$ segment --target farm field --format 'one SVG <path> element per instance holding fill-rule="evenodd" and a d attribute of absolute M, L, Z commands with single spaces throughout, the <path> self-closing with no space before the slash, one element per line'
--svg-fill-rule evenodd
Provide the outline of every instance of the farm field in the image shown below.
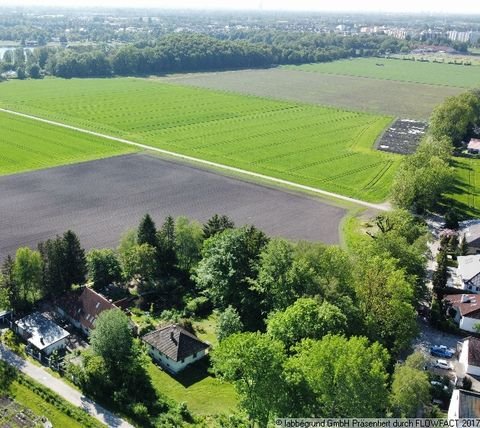
<path fill-rule="evenodd" d="M 356 58 L 358 59 L 336 61 L 327 63 L 306 64 L 297 66 L 286 66 L 283 68 L 311 72 L 316 72 L 324 74 L 345 75 L 377 79 L 418 83 L 466 88 L 472 88 L 480 86 L 480 66 L 475 65 L 469 66 L 410 61 L 390 59 L 370 58 Z M 381 67 L 376 64 L 383 64 Z"/>
<path fill-rule="evenodd" d="M 38 243 L 70 229 L 78 233 L 82 243 L 87 249 L 116 247 L 126 229 L 136 227 L 142 216 L 148 211 L 159 224 L 167 215 L 184 216 L 203 222 L 216 213 L 225 214 L 232 218 L 238 226 L 254 224 L 271 236 L 280 236 L 294 240 L 304 239 L 332 244 L 339 243 L 339 225 L 346 212 L 343 208 L 330 205 L 304 195 L 278 190 L 220 175 L 216 173 L 163 160 L 157 157 L 144 154 L 133 154 L 39 171 L 0 177 L 0 256 L 1 261 L 9 254 L 13 254 L 19 246 L 35 247 Z"/>
<path fill-rule="evenodd" d="M 455 157 L 454 160 L 454 165 L 456 173 L 456 179 L 455 192 L 449 195 L 464 215 L 476 217 L 480 216 L 480 159 L 472 159 Z"/>
<path fill-rule="evenodd" d="M 68 80 L 46 79 L 42 81 L 7 82 L 2 84 L 0 103 L 2 107 L 48 118 L 160 148 L 338 193 L 372 202 L 383 201 L 387 196 L 391 182 L 400 158 L 394 155 L 378 152 L 372 147 L 375 140 L 391 121 L 390 117 L 289 102 L 283 102 L 150 81 L 143 79 L 102 79 Z"/>
<path fill-rule="evenodd" d="M 299 69 L 290 69 L 283 67 L 264 70 L 250 70 L 174 75 L 164 77 L 154 78 L 162 82 L 171 82 L 180 84 L 292 101 L 331 106 L 383 115 L 387 114 L 407 119 L 428 120 L 435 106 L 443 102 L 446 97 L 457 95 L 465 90 L 457 87 L 442 87 L 439 91 L 439 86 L 405 82 L 393 81 L 341 75 L 303 72 Z"/>
<path fill-rule="evenodd" d="M 0 176 L 15 173 L 92 160 L 136 151 L 135 147 L 111 141 L 46 124 L 41 123 L 28 119 L 0 112 Z"/>

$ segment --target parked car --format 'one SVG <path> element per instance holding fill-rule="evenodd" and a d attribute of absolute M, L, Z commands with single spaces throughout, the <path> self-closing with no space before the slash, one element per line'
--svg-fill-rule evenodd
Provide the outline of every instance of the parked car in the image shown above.
<path fill-rule="evenodd" d="M 450 358 L 454 356 L 455 352 L 455 350 L 447 347 L 444 345 L 440 345 L 436 346 L 432 346 L 430 349 L 430 354 L 433 356 L 444 358 Z"/>
<path fill-rule="evenodd" d="M 451 363 L 443 359 L 439 359 L 435 361 L 434 366 L 436 368 L 438 368 L 446 370 L 452 370 L 453 367 Z"/>

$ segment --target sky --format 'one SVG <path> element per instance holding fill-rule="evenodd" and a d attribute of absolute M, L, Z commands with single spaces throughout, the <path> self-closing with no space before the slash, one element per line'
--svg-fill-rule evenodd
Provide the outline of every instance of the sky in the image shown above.
<path fill-rule="evenodd" d="M 94 0 L 0 0 L 0 6 L 8 6 L 15 5 L 26 6 L 30 5 L 41 6 L 50 5 L 54 6 L 75 7 L 80 5 L 84 7 L 98 6 L 105 7 L 138 7 L 180 9 L 251 9 L 275 10 L 350 11 L 379 12 L 397 12 L 460 13 L 471 13 L 480 14 L 480 5 L 477 0 L 353 0 L 219 0 Z"/>

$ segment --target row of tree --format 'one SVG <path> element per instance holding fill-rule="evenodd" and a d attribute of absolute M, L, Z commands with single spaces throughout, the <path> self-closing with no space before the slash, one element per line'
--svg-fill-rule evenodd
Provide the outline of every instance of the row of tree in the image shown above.
<path fill-rule="evenodd" d="M 79 77 L 106 77 L 114 75 L 143 75 L 175 72 L 217 70 L 245 68 L 266 67 L 278 64 L 297 64 L 313 62 L 325 62 L 349 57 L 381 55 L 387 53 L 408 50 L 408 43 L 385 36 L 375 36 L 367 35 L 347 37 L 334 35 L 275 32 L 263 32 L 232 33 L 228 38 L 222 36 L 218 38 L 201 34 L 185 33 L 168 35 L 153 41 L 122 45 L 118 47 L 107 46 L 94 48 L 38 48 L 33 51 L 25 51 L 21 48 L 6 53 L 0 65 L 3 70 L 19 70 L 22 76 L 27 74 L 34 78 L 40 76 L 40 72 L 66 78 Z"/>

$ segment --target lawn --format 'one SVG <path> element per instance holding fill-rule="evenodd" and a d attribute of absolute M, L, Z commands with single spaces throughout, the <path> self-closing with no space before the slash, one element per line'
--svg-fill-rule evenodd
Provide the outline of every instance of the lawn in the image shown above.
<path fill-rule="evenodd" d="M 470 217 L 476 217 L 480 216 L 480 159 L 462 158 L 454 158 L 454 165 L 456 173 L 456 179 L 455 190 L 452 194 L 448 195 L 463 214 Z"/>
<path fill-rule="evenodd" d="M 203 415 L 228 414 L 235 410 L 237 403 L 237 395 L 232 385 L 228 383 L 223 382 L 208 374 L 207 369 L 207 362 L 203 360 L 189 367 L 178 375 L 174 376 L 170 375 L 152 363 L 147 368 L 155 388 L 162 394 L 178 402 L 186 402 L 189 409 L 194 415 Z"/>
<path fill-rule="evenodd" d="M 84 134 L 75 131 L 57 127 L 14 115 L 0 112 L 0 176 L 15 173 L 92 160 L 136 151 L 134 147 Z"/>
<path fill-rule="evenodd" d="M 72 417 L 61 411 L 53 405 L 22 384 L 15 382 L 12 386 L 12 395 L 15 401 L 21 405 L 29 409 L 38 416 L 45 416 L 52 423 L 53 427 L 58 427 L 81 428 L 85 426 Z M 89 421 L 91 427 L 103 427 L 104 425 L 87 415 L 83 416 Z M 72 405 L 65 403 L 65 408 L 74 409 L 78 410 Z"/>
<path fill-rule="evenodd" d="M 354 197 L 376 202 L 386 199 L 400 157 L 372 150 L 373 143 L 393 118 L 332 108 L 266 99 L 162 83 L 143 79 L 123 78 L 118 79 L 46 79 L 42 81 L 9 81 L 1 85 L 0 103 L 3 107 L 34 114 L 168 150 Z"/>
<path fill-rule="evenodd" d="M 471 88 L 480 86 L 480 66 L 476 65 L 468 66 L 438 63 L 413 61 L 409 61 L 398 59 L 360 58 L 358 59 L 337 61 L 326 63 L 305 64 L 298 66 L 286 66 L 285 68 L 290 69 L 330 74 L 335 74 L 398 81 L 466 88 Z"/>

